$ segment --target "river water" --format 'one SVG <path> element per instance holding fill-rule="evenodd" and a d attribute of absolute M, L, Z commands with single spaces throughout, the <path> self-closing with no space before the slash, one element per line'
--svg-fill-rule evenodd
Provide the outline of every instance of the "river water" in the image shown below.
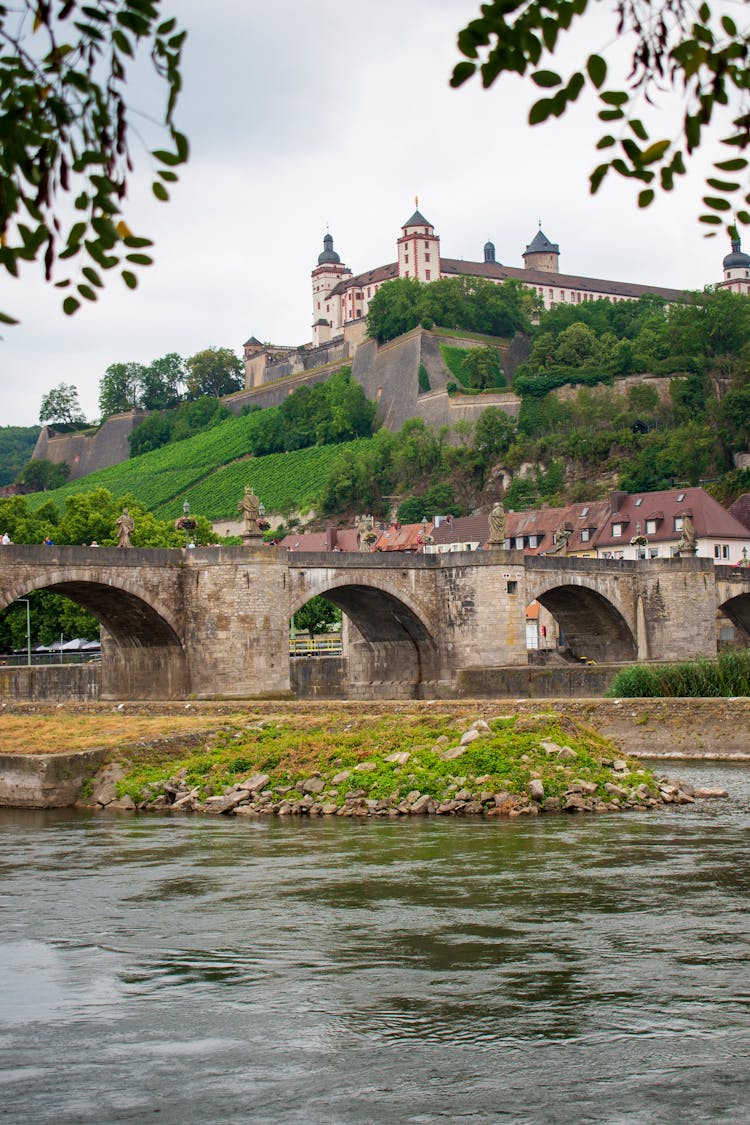
<path fill-rule="evenodd" d="M 305 1123 L 459 1122 L 586 1123 L 747 1122 L 750 1118 L 750 765 L 678 764 L 668 771 L 695 783 L 725 785 L 734 800 L 658 812 L 511 820 L 255 820 L 0 810 L 0 1120 L 16 1123 Z"/>

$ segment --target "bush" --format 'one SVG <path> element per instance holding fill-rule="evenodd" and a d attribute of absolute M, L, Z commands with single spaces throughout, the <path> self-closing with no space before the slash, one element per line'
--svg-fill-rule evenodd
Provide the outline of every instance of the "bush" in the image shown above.
<path fill-rule="evenodd" d="M 687 662 L 661 665 L 634 665 L 618 673 L 607 693 L 608 697 L 729 697 L 750 695 L 750 651 L 725 653 L 713 661 L 704 659 Z"/>

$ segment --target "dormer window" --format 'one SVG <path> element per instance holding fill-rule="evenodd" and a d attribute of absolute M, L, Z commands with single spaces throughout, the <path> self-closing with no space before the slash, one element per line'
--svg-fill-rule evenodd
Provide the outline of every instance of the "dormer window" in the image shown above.
<path fill-rule="evenodd" d="M 622 523 L 612 523 L 612 537 L 621 537 L 623 533 L 623 527 Z"/>
<path fill-rule="evenodd" d="M 634 503 L 636 507 L 642 506 L 641 505 L 644 499 L 641 497 L 639 497 L 635 499 Z"/>
<path fill-rule="evenodd" d="M 684 501 L 685 497 L 685 494 L 686 493 L 682 492 L 678 494 L 677 498 L 677 502 L 680 503 Z"/>

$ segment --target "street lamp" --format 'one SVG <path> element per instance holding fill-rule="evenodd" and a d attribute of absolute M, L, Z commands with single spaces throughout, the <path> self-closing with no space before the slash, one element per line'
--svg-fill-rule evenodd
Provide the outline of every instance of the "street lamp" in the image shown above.
<path fill-rule="evenodd" d="M 31 641 L 30 618 L 30 599 L 26 598 L 17 598 L 16 602 L 25 602 L 26 606 L 26 622 L 27 644 L 27 662 L 28 666 L 31 666 Z"/>
<path fill-rule="evenodd" d="M 186 499 L 183 503 L 184 528 L 185 530 L 185 545 L 187 549 L 189 546 L 189 534 L 188 519 L 190 512 L 190 504 Z"/>

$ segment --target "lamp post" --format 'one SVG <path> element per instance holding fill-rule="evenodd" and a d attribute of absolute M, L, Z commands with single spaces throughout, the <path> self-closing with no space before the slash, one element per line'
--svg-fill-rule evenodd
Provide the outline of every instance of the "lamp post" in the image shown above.
<path fill-rule="evenodd" d="M 26 598 L 18 598 L 16 602 L 25 602 L 26 606 L 26 624 L 27 646 L 27 665 L 31 667 L 31 641 L 30 618 L 30 599 Z"/>
<path fill-rule="evenodd" d="M 183 513 L 185 524 L 185 547 L 188 548 L 189 544 L 189 536 L 188 519 L 190 512 L 190 504 L 186 499 L 183 503 Z"/>

